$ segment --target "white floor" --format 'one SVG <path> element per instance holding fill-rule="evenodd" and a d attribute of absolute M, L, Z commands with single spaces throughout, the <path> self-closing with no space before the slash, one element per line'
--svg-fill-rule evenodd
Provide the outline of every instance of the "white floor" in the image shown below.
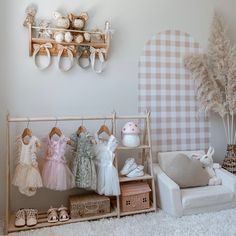
<path fill-rule="evenodd" d="M 179 235 L 183 236 L 187 235 L 192 236 L 198 235 L 230 236 L 236 235 L 236 208 L 233 209 L 210 213 L 174 218 L 167 215 L 164 212 L 160 211 L 153 213 L 138 215 L 118 219 L 116 218 L 100 220 L 101 221 L 84 222 L 66 225 L 58 227 L 53 227 L 32 231 L 23 231 L 19 233 L 13 233 L 9 236 L 156 236 L 154 235 L 163 236 L 169 236 Z"/>

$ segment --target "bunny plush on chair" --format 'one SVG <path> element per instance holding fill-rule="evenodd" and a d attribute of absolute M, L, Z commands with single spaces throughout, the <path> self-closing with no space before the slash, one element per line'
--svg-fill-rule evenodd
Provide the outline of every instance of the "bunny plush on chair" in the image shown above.
<path fill-rule="evenodd" d="M 196 159 L 197 159 L 201 162 L 203 167 L 205 168 L 208 173 L 210 177 L 208 185 L 212 185 L 210 186 L 216 185 L 220 185 L 222 181 L 221 180 L 221 179 L 217 177 L 214 169 L 219 169 L 220 167 L 221 166 L 217 163 L 213 163 L 213 159 L 214 149 L 213 147 L 209 147 L 207 154 L 206 154 L 202 156 L 197 155 L 197 156 L 194 155 Z"/>

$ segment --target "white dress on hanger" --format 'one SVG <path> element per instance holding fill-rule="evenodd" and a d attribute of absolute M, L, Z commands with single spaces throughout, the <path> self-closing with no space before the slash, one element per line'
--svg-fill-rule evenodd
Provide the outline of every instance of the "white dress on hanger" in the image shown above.
<path fill-rule="evenodd" d="M 32 196 L 36 194 L 36 192 L 37 188 L 42 187 L 42 179 L 38 168 L 37 155 L 36 157 L 37 147 L 37 143 L 39 143 L 39 139 L 37 137 L 33 136 L 32 136 L 28 144 L 24 143 L 21 137 L 17 137 L 17 164 L 14 175 L 13 179 L 12 184 L 18 187 L 20 192 L 25 195 L 30 196 Z"/>
<path fill-rule="evenodd" d="M 97 134 L 95 134 L 95 138 L 97 143 L 95 147 L 96 160 L 97 180 L 97 191 L 99 194 L 103 194 L 109 196 L 115 196 L 120 195 L 120 188 L 119 181 L 118 172 L 113 163 L 115 157 L 115 153 L 114 152 L 118 144 L 118 142 L 115 136 L 111 135 L 107 141 L 100 140 Z"/>

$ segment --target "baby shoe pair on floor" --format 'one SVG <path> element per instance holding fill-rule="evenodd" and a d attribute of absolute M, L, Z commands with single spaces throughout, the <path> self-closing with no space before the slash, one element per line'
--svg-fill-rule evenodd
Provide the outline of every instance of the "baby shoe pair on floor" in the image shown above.
<path fill-rule="evenodd" d="M 136 163 L 134 158 L 128 158 L 125 162 L 124 166 L 123 167 L 120 172 L 121 175 L 124 175 L 128 177 L 139 177 L 144 175 L 144 170 L 143 172 L 144 166 L 142 165 L 137 165 L 137 163 Z"/>
<path fill-rule="evenodd" d="M 61 207 L 57 209 L 57 208 L 50 207 L 50 208 L 47 213 L 47 221 L 50 223 L 55 223 L 59 221 L 61 222 L 69 220 L 69 218 L 68 209 L 62 205 Z"/>
<path fill-rule="evenodd" d="M 21 209 L 17 211 L 15 217 L 15 226 L 18 227 L 22 227 L 26 225 L 29 226 L 33 226 L 37 224 L 37 218 L 38 210 L 34 209 Z"/>

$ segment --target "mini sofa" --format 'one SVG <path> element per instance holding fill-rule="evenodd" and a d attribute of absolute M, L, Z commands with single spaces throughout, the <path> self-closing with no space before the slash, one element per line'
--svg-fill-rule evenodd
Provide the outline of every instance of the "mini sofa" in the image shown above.
<path fill-rule="evenodd" d="M 160 166 L 166 161 L 175 155 L 179 153 L 183 153 L 190 157 L 194 153 L 204 154 L 204 151 L 182 151 L 180 152 L 162 152 L 158 153 L 157 159 L 157 163 L 153 162 L 153 168 L 156 184 L 157 203 L 159 207 L 169 214 L 173 216 L 178 217 L 185 215 L 201 213 L 212 211 L 216 211 L 229 208 L 232 208 L 236 206 L 236 178 L 234 175 L 223 169 L 216 169 L 216 175 L 222 179 L 222 185 L 214 186 L 208 186 L 188 188 L 181 189 L 177 184 L 164 173 Z"/>

